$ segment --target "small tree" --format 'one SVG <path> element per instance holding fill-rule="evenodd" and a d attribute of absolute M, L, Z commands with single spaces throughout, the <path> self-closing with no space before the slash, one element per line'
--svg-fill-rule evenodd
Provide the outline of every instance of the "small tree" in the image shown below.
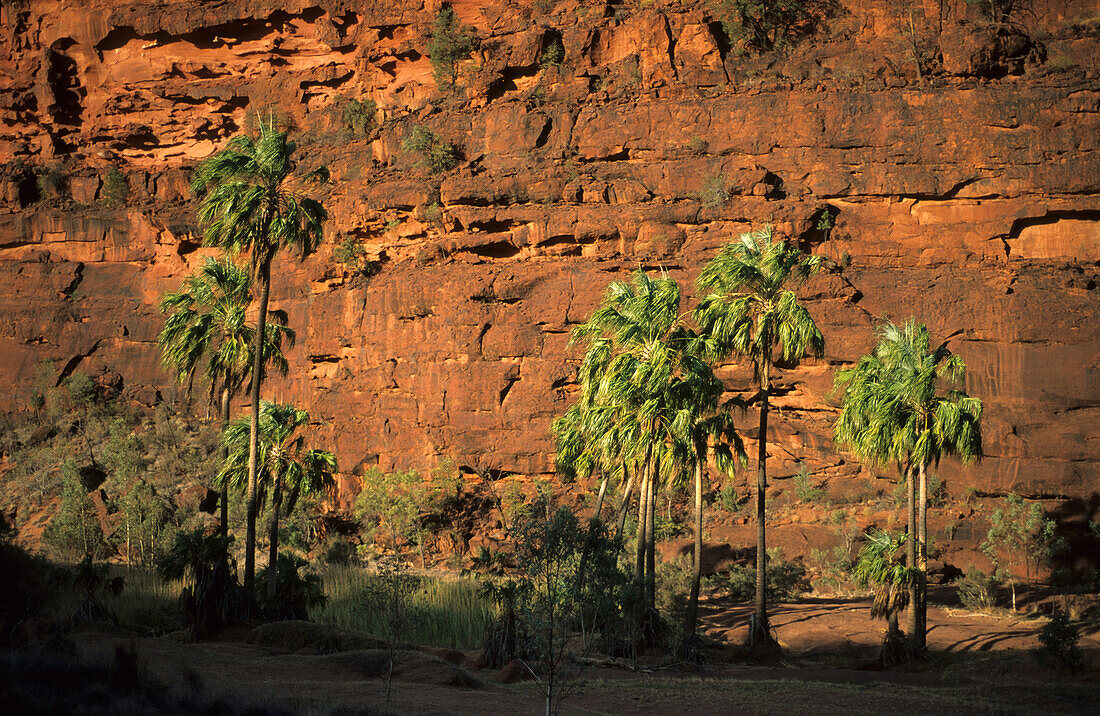
<path fill-rule="evenodd" d="M 903 533 L 894 537 L 884 531 L 876 530 L 868 535 L 853 569 L 853 576 L 861 588 L 871 587 L 873 592 L 871 618 L 882 618 L 888 620 L 888 628 L 882 644 L 882 659 L 885 666 L 909 660 L 910 651 L 898 624 L 898 616 L 910 603 L 910 588 L 920 581 L 921 573 L 919 569 L 905 564 L 901 551 L 908 536 Z"/>
<path fill-rule="evenodd" d="M 1019 495 L 1010 494 L 1002 506 L 995 509 L 990 518 L 991 525 L 981 549 L 993 562 L 999 577 L 1009 582 L 1012 594 L 1013 611 L 1017 611 L 1017 579 L 1015 569 L 1023 565 L 1026 583 L 1030 584 L 1037 576 L 1040 566 L 1056 553 L 1060 542 L 1055 534 L 1056 524 L 1054 520 L 1044 517 L 1041 505 L 1036 501 L 1027 506 Z"/>
<path fill-rule="evenodd" d="M 103 545 L 104 537 L 95 507 L 75 466 L 71 460 L 67 460 L 61 469 L 62 491 L 60 503 L 53 519 L 47 527 L 43 536 L 46 542 L 62 555 L 72 558 L 84 558 L 92 555 Z"/>
<path fill-rule="evenodd" d="M 117 208 L 125 205 L 129 197 L 130 188 L 124 175 L 116 166 L 111 166 L 104 175 L 100 197 L 103 204 L 108 207 Z"/>
<path fill-rule="evenodd" d="M 453 91 L 457 84 L 459 63 L 467 58 L 479 45 L 475 28 L 462 25 L 451 7 L 445 4 L 440 9 L 433 22 L 428 44 L 432 73 L 438 87 L 445 92 Z"/>
<path fill-rule="evenodd" d="M 411 598 L 419 585 L 419 580 L 409 572 L 407 564 L 398 558 L 392 557 L 380 562 L 375 582 L 372 583 L 368 594 L 368 599 L 374 611 L 381 615 L 380 623 L 382 635 L 386 642 L 388 666 L 385 682 L 386 688 L 386 707 L 390 706 L 392 679 L 397 649 L 403 635 L 407 633 L 413 614 L 409 604 Z"/>
<path fill-rule="evenodd" d="M 356 499 L 355 512 L 357 518 L 366 521 L 377 520 L 378 526 L 389 533 L 392 546 L 396 550 L 400 540 L 416 544 L 420 553 L 422 568 L 425 562 L 423 547 L 423 523 L 421 517 L 421 508 L 427 500 L 428 491 L 420 475 L 415 471 L 396 471 L 388 474 L 373 470 L 364 475 L 362 489 Z"/>

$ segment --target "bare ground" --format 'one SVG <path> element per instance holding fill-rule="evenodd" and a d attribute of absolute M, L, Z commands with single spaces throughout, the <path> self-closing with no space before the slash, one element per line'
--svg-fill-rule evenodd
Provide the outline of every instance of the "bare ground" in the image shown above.
<path fill-rule="evenodd" d="M 717 712 L 804 714 L 896 712 L 901 713 L 1100 713 L 1100 637 L 1094 628 L 1081 636 L 1089 668 L 1073 678 L 1040 667 L 1031 654 L 1042 621 L 1015 616 L 977 614 L 935 607 L 929 608 L 929 659 L 908 669 L 873 671 L 873 659 L 882 635 L 882 623 L 869 620 L 867 599 L 821 599 L 774 605 L 771 613 L 776 634 L 785 651 L 782 660 L 765 665 L 748 665 L 734 647 L 714 649 L 710 663 L 701 668 L 661 668 L 658 662 L 623 663 L 597 662 L 572 675 L 560 713 L 712 714 Z M 386 654 L 375 648 L 323 654 L 309 648 L 294 650 L 238 641 L 186 643 L 166 638 L 136 638 L 134 642 L 149 680 L 171 687 L 272 698 L 302 712 L 385 710 Z M 534 682 L 499 684 L 493 671 L 473 669 L 474 655 L 469 653 L 461 667 L 419 650 L 400 653 L 393 677 L 390 710 L 403 714 L 533 714 L 544 712 L 543 696 Z M 736 643 L 743 639 L 749 607 L 714 601 L 705 604 L 704 619 L 709 637 Z M 95 656 L 128 639 L 116 633 L 88 632 L 77 639 L 82 653 Z"/>

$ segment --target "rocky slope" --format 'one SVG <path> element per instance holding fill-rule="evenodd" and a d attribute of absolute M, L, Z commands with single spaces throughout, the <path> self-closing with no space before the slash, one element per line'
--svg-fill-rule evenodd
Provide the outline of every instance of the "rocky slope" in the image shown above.
<path fill-rule="evenodd" d="M 781 374 L 773 452 L 779 479 L 806 465 L 836 490 L 857 490 L 871 474 L 834 451 L 830 439 L 832 373 L 870 347 L 875 319 L 919 317 L 968 362 L 967 389 L 985 401 L 985 462 L 965 470 L 946 462 L 939 471 L 953 494 L 1014 492 L 1058 500 L 1066 520 L 1095 518 L 1100 487 L 1100 27 L 1092 2 L 1037 2 L 1019 26 L 989 26 L 964 2 L 851 2 L 791 51 L 746 58 L 732 51 L 706 2 L 454 2 L 458 16 L 477 30 L 481 45 L 459 68 L 459 91 L 443 97 L 432 78 L 426 38 L 439 6 L 435 2 L 326 0 L 175 0 L 165 3 L 11 1 L 0 9 L 0 159 L 5 161 L 0 239 L 0 403 L 21 410 L 44 360 L 58 381 L 74 370 L 116 372 L 135 397 L 148 403 L 173 392 L 156 359 L 157 298 L 210 253 L 197 245 L 186 184 L 189 168 L 265 112 L 275 111 L 299 125 L 304 165 L 329 164 L 336 182 L 323 197 L 331 213 L 326 248 L 300 263 L 287 255 L 278 260 L 272 302 L 288 311 L 299 336 L 290 380 L 271 386 L 272 395 L 297 400 L 325 421 L 322 429 L 346 468 L 428 466 L 447 455 L 465 467 L 544 475 L 553 471 L 553 446 L 547 427 L 572 399 L 576 352 L 568 346 L 569 329 L 596 305 L 606 285 L 638 267 L 665 269 L 689 286 L 701 265 L 731 236 L 767 222 L 836 264 L 803 290 L 828 340 L 827 358 Z M 415 126 L 426 127 L 461 151 L 457 169 L 433 174 L 401 146 Z M 374 100 L 377 120 L 366 134 L 346 130 L 341 114 L 348 99 Z M 104 207 L 106 171 L 121 168 L 130 188 L 127 209 Z M 349 240 L 365 249 L 360 268 L 334 260 L 333 249 Z M 747 388 L 747 371 L 725 369 L 731 390 Z"/>

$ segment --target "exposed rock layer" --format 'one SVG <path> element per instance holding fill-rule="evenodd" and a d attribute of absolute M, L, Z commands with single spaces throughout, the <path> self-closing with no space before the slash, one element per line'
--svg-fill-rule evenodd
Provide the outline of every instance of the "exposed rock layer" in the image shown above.
<path fill-rule="evenodd" d="M 1088 499 L 1100 491 L 1100 93 L 1096 24 L 1087 2 L 1040 4 L 1027 29 L 981 26 L 962 3 L 926 4 L 908 25 L 910 3 L 861 2 L 787 56 L 737 57 L 703 3 L 454 3 L 483 41 L 460 71 L 462 91 L 442 101 L 431 76 L 425 38 L 436 4 L 264 0 L 55 3 L 5 3 L 0 71 L 0 158 L 7 162 L 0 230 L 0 399 L 10 409 L 24 404 L 40 361 L 53 361 L 56 377 L 109 367 L 146 401 L 171 389 L 156 357 L 157 297 L 201 261 L 186 190 L 187 169 L 273 107 L 300 125 L 305 164 L 329 163 L 337 183 L 324 197 L 331 214 L 328 247 L 301 263 L 284 256 L 276 265 L 273 304 L 288 310 L 299 337 L 290 380 L 272 384 L 271 395 L 296 399 L 322 419 L 344 468 L 426 466 L 447 455 L 462 465 L 544 475 L 554 468 L 549 423 L 568 406 L 576 377 L 568 330 L 596 305 L 605 286 L 638 266 L 665 268 L 689 286 L 701 265 L 732 235 L 767 222 L 838 264 L 803 290 L 829 342 L 825 361 L 781 373 L 773 440 L 778 477 L 791 476 L 805 460 L 815 474 L 842 482 L 860 474 L 830 444 L 832 372 L 870 348 L 874 319 L 919 317 L 968 361 L 967 389 L 985 401 L 985 462 L 974 468 L 940 467 L 951 488 Z M 451 172 L 431 177 L 400 146 L 417 123 L 459 147 L 464 160 Z M 341 101 L 370 97 L 384 122 L 364 137 L 341 128 Z M 103 208 L 103 177 L 109 165 L 122 167 L 130 187 L 130 209 Z M 333 260 L 333 247 L 350 238 L 360 243 L 377 274 L 369 277 Z M 61 199 L 45 195 L 27 167 L 59 166 Z M 748 388 L 745 368 L 724 369 L 732 390 Z M 565 51 L 561 66 L 539 62 L 557 38 Z"/>

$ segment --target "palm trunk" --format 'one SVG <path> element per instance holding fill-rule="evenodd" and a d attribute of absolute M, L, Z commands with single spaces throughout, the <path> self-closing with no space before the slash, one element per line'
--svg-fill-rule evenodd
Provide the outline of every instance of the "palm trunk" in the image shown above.
<path fill-rule="evenodd" d="M 766 535 L 766 499 L 767 477 L 766 470 L 767 448 L 767 425 L 769 406 L 770 383 L 768 374 L 770 366 L 769 360 L 765 358 L 761 363 L 761 394 L 758 448 L 757 499 L 757 559 L 756 592 L 754 612 L 755 623 L 750 631 L 750 644 L 763 644 L 770 641 L 770 626 L 767 614 L 766 582 L 767 568 Z"/>
<path fill-rule="evenodd" d="M 625 524 L 637 470 L 635 469 L 629 476 L 627 480 L 623 495 L 622 502 L 619 509 L 618 524 L 615 539 L 617 543 L 621 540 L 625 529 Z M 624 462 L 624 476 L 626 473 L 626 466 Z"/>
<path fill-rule="evenodd" d="M 652 476 L 649 483 L 649 495 L 647 499 L 646 556 L 646 583 L 647 605 L 652 609 L 656 608 L 655 597 L 655 517 L 657 486 L 659 482 L 659 462 L 655 454 L 652 459 L 653 464 L 652 471 Z"/>
<path fill-rule="evenodd" d="M 281 506 L 281 479 L 276 478 L 274 482 L 272 500 L 272 513 L 270 525 L 269 544 L 269 554 L 267 596 L 269 602 L 275 598 L 277 582 L 277 565 L 279 530 L 279 517 Z"/>
<path fill-rule="evenodd" d="M 598 493 L 592 520 L 599 520 L 601 515 L 602 507 L 605 497 L 606 491 L 608 484 L 608 476 L 606 473 L 602 479 Z"/>
<path fill-rule="evenodd" d="M 600 523 L 600 515 L 605 495 L 608 482 L 608 475 L 605 473 L 602 479 L 595 507 L 594 515 L 590 520 L 587 538 L 583 547 L 577 573 L 576 586 L 579 591 L 583 586 L 587 565 L 587 561 L 596 536 L 596 532 Z M 423 555 L 422 557 L 422 569 L 423 567 Z"/>
<path fill-rule="evenodd" d="M 695 635 L 697 628 L 698 605 L 701 577 L 701 564 L 703 540 L 702 491 L 702 474 L 704 457 L 698 456 L 695 467 L 695 523 L 693 573 L 691 589 L 684 630 L 685 635 L 690 636 Z"/>
<path fill-rule="evenodd" d="M 644 589 L 645 571 L 645 566 L 647 514 L 647 506 L 649 491 L 649 484 L 651 477 L 647 458 L 643 468 L 643 473 L 639 489 L 638 520 L 636 532 L 636 552 L 635 579 L 639 589 Z"/>
<path fill-rule="evenodd" d="M 253 349 L 254 353 L 251 377 L 251 408 L 248 464 L 246 544 L 244 586 L 246 591 L 251 595 L 255 579 L 255 563 L 257 500 L 257 465 L 261 377 L 262 373 L 264 341 L 270 289 L 270 259 L 263 261 L 260 267 L 260 303 Z"/>
<path fill-rule="evenodd" d="M 917 521 L 915 471 L 911 466 L 906 466 L 906 487 L 908 503 L 908 514 L 907 565 L 914 568 L 918 563 L 918 538 L 916 525 Z M 910 641 L 914 645 L 918 645 L 919 617 L 919 584 L 911 583 L 909 587 L 910 595 L 908 628 Z"/>
<path fill-rule="evenodd" d="M 220 518 L 221 522 L 220 535 L 225 539 L 228 535 L 228 482 L 221 487 L 220 502 Z M 221 418 L 223 435 L 230 422 L 230 393 L 228 385 L 224 385 L 221 396 Z M 229 449 L 223 442 L 221 453 L 221 458 L 223 465 L 228 461 Z M 228 545 L 225 551 L 228 555 Z"/>
<path fill-rule="evenodd" d="M 918 513 L 917 529 L 918 533 L 918 566 L 920 570 L 919 581 L 919 600 L 917 605 L 918 617 L 918 630 L 916 634 L 916 644 L 923 649 L 926 645 L 927 623 L 927 534 L 927 475 L 926 464 L 922 463 L 919 466 L 919 493 L 917 505 Z"/>

